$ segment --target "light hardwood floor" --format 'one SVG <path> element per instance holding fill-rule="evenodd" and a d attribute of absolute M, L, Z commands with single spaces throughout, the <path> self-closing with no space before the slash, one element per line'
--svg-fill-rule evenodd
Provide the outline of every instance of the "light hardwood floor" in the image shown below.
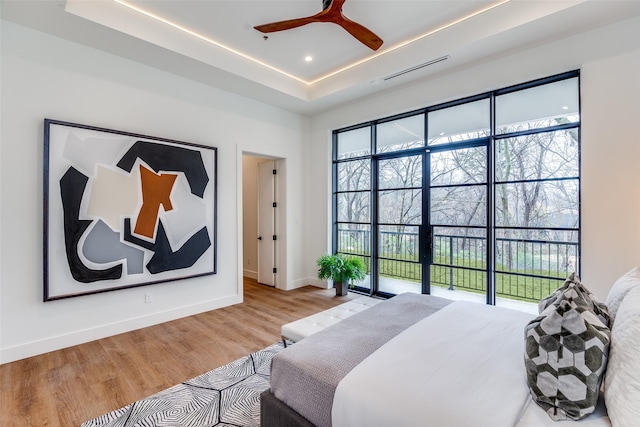
<path fill-rule="evenodd" d="M 348 301 L 352 296 L 336 297 L 333 289 L 325 290 L 309 286 L 291 291 L 282 291 L 258 284 L 253 280 L 245 279 L 243 303 L 45 354 L 6 364 L 0 366 L 0 426 L 79 426 L 82 422 L 111 411 L 237 359 L 252 352 L 272 344 L 280 339 L 279 331 L 281 325 Z"/>

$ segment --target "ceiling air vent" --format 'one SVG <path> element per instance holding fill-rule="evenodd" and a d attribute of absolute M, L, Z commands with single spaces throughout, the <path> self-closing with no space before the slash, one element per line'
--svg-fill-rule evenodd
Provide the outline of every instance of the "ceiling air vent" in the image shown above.
<path fill-rule="evenodd" d="M 403 75 L 423 68 L 447 60 L 451 56 L 447 55 L 442 57 L 428 61 L 426 62 L 409 68 L 390 75 L 383 78 L 382 81 L 387 81 L 392 79 Z"/>

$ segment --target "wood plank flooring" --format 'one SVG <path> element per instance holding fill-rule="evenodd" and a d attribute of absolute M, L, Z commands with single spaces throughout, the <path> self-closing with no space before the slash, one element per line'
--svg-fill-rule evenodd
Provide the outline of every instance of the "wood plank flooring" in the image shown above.
<path fill-rule="evenodd" d="M 99 340 L 11 363 L 0 365 L 0 425 L 4 427 L 49 426 L 71 427 L 172 386 L 279 341 L 281 325 L 342 303 L 356 296 L 335 297 L 334 289 L 325 290 L 310 286 L 290 291 L 282 291 L 258 284 L 254 280 L 244 279 L 244 303 Z"/>

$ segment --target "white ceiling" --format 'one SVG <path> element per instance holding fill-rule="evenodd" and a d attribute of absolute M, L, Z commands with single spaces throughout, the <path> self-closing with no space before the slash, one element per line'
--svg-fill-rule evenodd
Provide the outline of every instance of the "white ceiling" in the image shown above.
<path fill-rule="evenodd" d="M 255 25 L 312 15 L 322 10 L 322 0 L 66 0 L 2 0 L 2 18 L 168 71 L 203 83 L 303 114 L 314 114 L 337 105 L 420 78 L 425 78 L 522 49 L 546 43 L 620 20 L 640 15 L 640 1 L 508 0 L 347 0 L 342 11 L 348 18 L 367 27 L 385 41 L 378 51 L 371 51 L 336 24 L 315 23 L 290 30 L 265 35 L 253 29 Z M 427 66 L 420 65 L 444 57 L 448 59 Z M 314 58 L 310 63 L 303 60 L 308 54 Z M 399 77 L 386 79 L 399 72 Z M 415 67 L 419 69 L 402 73 Z"/>

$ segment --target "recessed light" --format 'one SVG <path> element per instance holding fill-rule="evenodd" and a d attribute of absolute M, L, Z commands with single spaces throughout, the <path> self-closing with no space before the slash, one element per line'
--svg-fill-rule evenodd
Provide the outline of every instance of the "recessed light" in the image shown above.
<path fill-rule="evenodd" d="M 209 37 L 187 28 L 177 23 L 145 10 L 133 4 L 133 0 L 110 0 L 116 3 L 156 20 L 208 43 L 216 46 L 271 70 L 275 71 L 285 76 L 309 86 L 374 59 L 380 56 L 399 49 L 405 46 L 454 26 L 469 19 L 510 2 L 512 0 L 495 0 L 496 2 L 476 11 L 447 23 L 418 36 L 404 41 L 390 47 L 385 50 L 379 51 L 372 55 L 351 63 L 341 68 L 310 81 L 304 80 L 287 72 L 223 44 Z M 309 62 L 314 59 L 310 56 L 306 56 L 305 61 Z M 267 40 L 268 36 L 263 39 Z"/>
<path fill-rule="evenodd" d="M 445 132 L 441 132 L 440 131 L 439 136 L 441 136 L 445 135 Z"/>
<path fill-rule="evenodd" d="M 313 57 L 309 55 L 305 56 L 304 60 L 307 62 L 311 62 L 313 59 Z"/>
<path fill-rule="evenodd" d="M 567 106 L 562 106 L 563 111 L 564 110 L 568 110 L 570 108 Z"/>

